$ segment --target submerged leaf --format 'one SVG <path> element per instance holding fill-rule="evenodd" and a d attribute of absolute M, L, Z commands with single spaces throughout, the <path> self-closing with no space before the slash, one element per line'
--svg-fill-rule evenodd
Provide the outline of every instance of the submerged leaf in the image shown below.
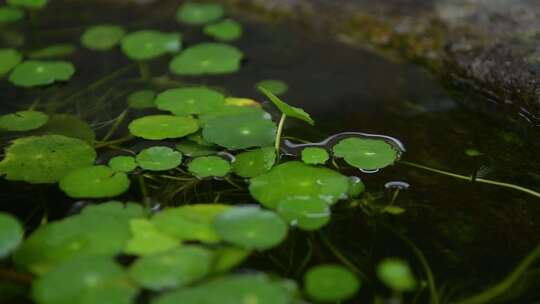
<path fill-rule="evenodd" d="M 26 181 L 32 183 L 54 183 L 58 181 L 68 173 L 76 169 L 89 166 L 94 163 L 96 156 L 95 150 L 87 143 L 79 139 L 71 138 L 59 135 L 46 135 L 44 136 L 33 136 L 16 139 L 6 150 L 4 159 L 0 163 L 0 174 L 5 175 L 8 180 Z"/>
<path fill-rule="evenodd" d="M 16 7 L 8 6 L 0 6 L 0 23 L 10 23 L 18 21 L 24 17 L 24 11 L 21 9 Z"/>
<path fill-rule="evenodd" d="M 45 113 L 37 111 L 21 111 L 19 112 L 13 113 L 0 116 L 0 128 L 9 131 L 27 131 L 39 128 L 47 123 L 49 118 Z"/>
<path fill-rule="evenodd" d="M 356 276 L 344 267 L 336 265 L 319 265 L 308 270 L 304 277 L 304 287 L 305 291 L 310 298 L 316 301 L 323 302 L 340 302 L 352 298 L 357 292 L 360 286 L 360 283 Z"/>
<path fill-rule="evenodd" d="M 76 51 L 76 47 L 74 45 L 66 43 L 58 44 L 51 45 L 47 47 L 33 51 L 28 54 L 28 58 L 36 59 L 51 58 L 68 57 Z"/>
<path fill-rule="evenodd" d="M 159 230 L 169 235 L 179 238 L 180 240 L 193 241 L 199 241 L 205 243 L 218 243 L 221 239 L 213 227 L 213 222 L 216 216 L 228 210 L 231 206 L 219 204 L 198 204 L 166 209 L 152 216 L 152 221 Z"/>
<path fill-rule="evenodd" d="M 217 150 L 210 146 L 198 144 L 189 140 L 183 140 L 176 144 L 176 149 L 181 152 L 185 155 L 191 157 L 207 156 L 210 155 L 217 153 Z"/>
<path fill-rule="evenodd" d="M 235 160 L 232 164 L 234 172 L 238 175 L 242 177 L 250 178 L 255 177 L 267 172 L 272 168 L 275 163 L 276 157 L 275 149 L 272 146 L 263 148 L 251 151 L 243 152 L 235 156 Z"/>
<path fill-rule="evenodd" d="M 256 84 L 256 88 L 263 88 L 275 95 L 278 96 L 283 94 L 287 92 L 288 88 L 287 84 L 284 82 L 280 80 L 270 79 L 266 79 L 268 80 L 263 80 L 259 82 Z"/>
<path fill-rule="evenodd" d="M 203 29 L 204 33 L 218 40 L 225 41 L 230 41 L 235 40 L 241 37 L 242 33 L 242 26 L 236 21 L 231 19 L 227 19 L 219 22 L 206 25 Z"/>
<path fill-rule="evenodd" d="M 39 131 L 45 134 L 53 134 L 62 135 L 68 137 L 77 138 L 85 141 L 92 145 L 94 144 L 96 135 L 90 125 L 76 116 L 67 114 L 57 114 L 50 117 L 46 125 L 44 125 Z"/>
<path fill-rule="evenodd" d="M 113 197 L 123 193 L 129 189 L 130 182 L 127 176 L 124 172 L 117 172 L 106 166 L 91 166 L 74 170 L 69 173 L 60 180 L 60 189 L 72 198 L 100 198 Z"/>
<path fill-rule="evenodd" d="M 112 257 L 96 256 L 87 256 L 85 257 L 78 257 L 65 262 L 36 280 L 32 286 L 32 297 L 37 303 L 42 304 L 86 303 L 91 304 L 103 303 L 120 304 L 127 304 L 132 303 L 138 292 L 137 288 L 131 283 L 124 269 L 113 260 Z"/>
<path fill-rule="evenodd" d="M 18 219 L 8 213 L 0 212 L 0 260 L 6 257 L 9 255 L 19 246 L 23 239 L 24 231 L 22 226 Z"/>
<path fill-rule="evenodd" d="M 152 90 L 140 90 L 132 93 L 128 96 L 127 101 L 129 107 L 136 109 L 141 109 L 152 108 L 155 106 L 154 102 L 156 95 L 156 93 Z"/>
<path fill-rule="evenodd" d="M 29 87 L 52 84 L 56 81 L 66 81 L 70 79 L 75 72 L 75 68 L 71 63 L 63 61 L 38 61 L 28 60 L 30 61 L 25 61 L 14 68 L 9 77 L 10 82 L 18 86 Z"/>
<path fill-rule="evenodd" d="M 10 71 L 22 61 L 22 56 L 17 50 L 13 49 L 0 49 L 0 76 L 4 75 Z"/>
<path fill-rule="evenodd" d="M 220 157 L 216 156 L 208 156 L 204 157 L 199 157 L 192 160 L 188 165 L 188 170 L 194 175 L 199 178 L 212 177 L 222 177 L 228 174 L 231 169 L 229 162 Z"/>
<path fill-rule="evenodd" d="M 198 246 L 183 246 L 168 251 L 146 256 L 138 259 L 129 269 L 130 276 L 138 283 L 144 287 L 153 290 L 160 290 L 181 287 L 199 280 L 207 276 L 210 272 L 213 257 L 210 251 Z"/>
<path fill-rule="evenodd" d="M 263 210 L 256 206 L 243 206 L 241 207 L 234 207 L 227 211 L 217 216 L 214 221 L 214 227 L 219 235 L 226 241 L 238 246 L 248 249 L 266 250 L 279 245 L 285 238 L 287 234 L 287 225 L 275 212 L 267 210 Z"/>
<path fill-rule="evenodd" d="M 130 123 L 129 126 L 130 133 L 141 138 L 152 140 L 161 140 L 171 138 L 180 138 L 197 131 L 199 127 L 196 120 L 190 117 L 181 117 L 169 115 L 150 115 L 135 120 Z"/>
<path fill-rule="evenodd" d="M 333 152 L 336 157 L 343 157 L 348 164 L 357 168 L 365 170 L 375 170 L 383 168 L 392 164 L 398 159 L 399 155 L 398 151 L 389 143 L 384 140 L 378 139 L 349 138 L 342 140 L 333 147 Z"/>
<path fill-rule="evenodd" d="M 223 7 L 219 4 L 203 3 L 186 2 L 177 10 L 176 17 L 177 21 L 188 24 L 194 25 L 198 25 L 203 24 L 214 21 L 222 17 L 224 13 Z"/>
<path fill-rule="evenodd" d="M 203 135 L 204 139 L 210 142 L 227 148 L 231 150 L 255 147 L 268 146 L 272 145 L 275 139 L 276 127 L 269 114 L 259 109 L 252 108 L 250 113 L 225 115 L 212 119 L 205 124 L 203 130 Z"/>
<path fill-rule="evenodd" d="M 163 171 L 172 169 L 179 166 L 182 161 L 182 154 L 168 147 L 160 146 L 155 146 L 143 150 L 136 156 L 136 160 L 139 166 L 143 169 L 153 171 Z"/>
<path fill-rule="evenodd" d="M 15 6 L 21 6 L 30 9 L 40 9 L 46 6 L 48 2 L 48 0 L 7 0 L 7 4 Z"/>
<path fill-rule="evenodd" d="M 292 226 L 296 226 L 304 230 L 316 230 L 321 228 L 329 222 L 331 214 L 330 208 L 327 202 L 319 198 L 305 197 L 291 197 L 281 201 L 277 204 L 276 211 Z"/>
<path fill-rule="evenodd" d="M 252 196 L 264 206 L 268 208 L 275 208 L 279 202 L 285 199 L 293 197 L 310 197 L 322 199 L 330 205 L 345 197 L 349 187 L 349 181 L 347 177 L 335 171 L 326 168 L 318 167 L 314 167 L 295 161 L 291 161 L 279 165 L 273 168 L 270 172 L 251 179 L 249 189 Z"/>
<path fill-rule="evenodd" d="M 223 74 L 236 72 L 240 67 L 240 63 L 243 56 L 242 52 L 236 48 L 227 44 L 213 43 L 202 43 L 188 48 L 173 58 L 169 65 L 170 71 L 178 75 L 193 75 L 216 74 Z"/>
<path fill-rule="evenodd" d="M 400 259 L 393 258 L 389 258 L 384 260 L 378 265 L 377 270 L 377 275 L 382 282 L 391 289 L 396 292 L 400 292 L 413 291 L 416 287 L 416 280 L 408 264 L 404 261 Z"/>
<path fill-rule="evenodd" d="M 217 91 L 204 87 L 189 87 L 187 88 L 178 88 L 166 90 L 157 96 L 155 103 L 158 109 L 172 112 L 173 114 L 181 116 L 211 112 L 219 109 L 224 106 L 224 95 Z"/>
<path fill-rule="evenodd" d="M 87 28 L 81 37 L 81 41 L 82 45 L 89 49 L 102 51 L 104 50 L 108 50 L 116 46 L 121 40 L 125 34 L 125 31 L 122 27 L 114 25 L 108 25 L 98 25 Z"/>
<path fill-rule="evenodd" d="M 263 86 L 258 86 L 259 91 L 260 91 L 269 98 L 272 103 L 285 115 L 299 119 L 304 121 L 310 124 L 310 125 L 314 125 L 314 120 L 310 116 L 310 115 L 300 108 L 291 106 L 284 102 Z"/>
<path fill-rule="evenodd" d="M 177 33 L 167 33 L 151 30 L 143 30 L 136 32 L 130 33 L 123 37 L 121 41 L 121 47 L 124 54 L 133 60 L 146 60 L 158 57 L 170 53 L 175 53 L 179 51 L 181 47 L 181 34 Z"/>

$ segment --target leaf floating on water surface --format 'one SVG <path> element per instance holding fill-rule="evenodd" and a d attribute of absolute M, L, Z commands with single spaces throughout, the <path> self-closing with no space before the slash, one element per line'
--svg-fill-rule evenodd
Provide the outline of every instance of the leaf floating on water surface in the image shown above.
<path fill-rule="evenodd" d="M 40 133 L 49 134 L 53 134 L 62 135 L 67 137 L 76 138 L 83 140 L 87 142 L 91 145 L 94 145 L 96 135 L 90 125 L 76 116 L 67 114 L 57 114 L 50 117 L 47 123 L 40 129 Z"/>
<path fill-rule="evenodd" d="M 324 164 L 328 161 L 329 157 L 329 155 L 326 149 L 318 147 L 306 147 L 308 148 L 304 148 L 301 152 L 301 157 L 303 162 L 307 164 L 315 165 L 320 164 Z"/>
<path fill-rule="evenodd" d="M 21 243 L 23 239 L 24 234 L 24 230 L 19 220 L 10 214 L 2 212 L 0 212 L 0 259 L 4 258 L 11 254 Z"/>
<path fill-rule="evenodd" d="M 208 156 L 204 157 L 199 157 L 192 160 L 188 165 L 188 170 L 194 175 L 199 178 L 214 177 L 224 177 L 230 172 L 231 168 L 230 163 L 222 158 L 217 156 Z"/>
<path fill-rule="evenodd" d="M 281 201 L 277 204 L 276 211 L 292 226 L 296 226 L 301 229 L 310 231 L 319 229 L 326 225 L 330 221 L 331 213 L 330 208 L 327 202 L 319 198 L 305 197 L 291 197 Z"/>
<path fill-rule="evenodd" d="M 234 20 L 230 19 L 226 19 L 219 22 L 206 25 L 203 30 L 205 34 L 209 35 L 217 40 L 226 41 L 230 41 L 238 39 L 242 36 L 242 32 L 243 32 L 241 24 Z"/>
<path fill-rule="evenodd" d="M 155 146 L 143 150 L 136 156 L 136 160 L 139 166 L 143 169 L 153 171 L 163 171 L 172 169 L 177 167 L 181 164 L 182 160 L 182 154 L 168 147 L 160 146 Z"/>
<path fill-rule="evenodd" d="M 127 176 L 124 172 L 117 172 L 106 166 L 91 166 L 74 170 L 69 173 L 60 180 L 60 189 L 69 196 L 73 198 L 104 198 L 113 197 L 121 194 L 128 190 L 130 182 Z"/>
<path fill-rule="evenodd" d="M 96 156 L 95 150 L 87 143 L 79 139 L 71 138 L 59 135 L 45 135 L 43 136 L 35 136 L 25 137 L 14 140 L 10 146 L 6 149 L 4 158 L 0 163 L 0 174 L 5 175 L 8 180 L 26 181 L 30 183 L 54 183 L 58 181 L 71 171 L 80 168 L 90 166 L 94 163 Z"/>
<path fill-rule="evenodd" d="M 176 144 L 176 149 L 181 152 L 185 155 L 191 157 L 207 156 L 209 155 L 216 154 L 218 151 L 211 146 L 203 145 L 193 142 L 189 140 L 183 140 Z"/>
<path fill-rule="evenodd" d="M 158 95 L 155 101 L 157 108 L 161 110 L 169 111 L 178 116 L 184 116 L 194 114 L 201 114 L 218 110 L 223 107 L 225 98 L 223 94 L 217 91 L 204 87 L 190 87 L 186 88 L 178 88 L 166 90 Z"/>
<path fill-rule="evenodd" d="M 227 211 L 217 216 L 214 221 L 214 227 L 219 235 L 226 241 L 246 249 L 266 250 L 274 247 L 278 245 L 286 238 L 287 232 L 287 225 L 275 212 L 261 209 L 257 206 L 244 206 L 240 207 L 234 207 Z"/>
<path fill-rule="evenodd" d="M 257 108 L 235 107 L 238 108 L 244 108 L 251 113 L 223 115 L 210 120 L 203 126 L 203 136 L 205 140 L 231 150 L 248 148 L 253 147 L 258 147 L 269 146 L 273 144 L 275 139 L 276 127 L 269 114 Z"/>
<path fill-rule="evenodd" d="M 19 6 L 24 7 L 28 9 L 41 9 L 46 6 L 49 0 L 7 0 L 7 4 L 15 6 Z"/>
<path fill-rule="evenodd" d="M 22 56 L 17 50 L 13 49 L 0 49 L 0 76 L 2 76 L 6 74 L 19 64 L 22 60 L 23 58 Z"/>
<path fill-rule="evenodd" d="M 27 131 L 37 129 L 41 127 L 46 124 L 49 118 L 45 113 L 37 111 L 22 111 L 13 113 L 0 116 L 0 128 L 9 131 Z"/>
<path fill-rule="evenodd" d="M 45 85 L 49 85 L 57 81 L 66 81 L 70 79 L 75 72 L 75 68 L 71 63 L 63 61 L 39 61 L 29 60 L 17 65 L 12 71 L 9 77 L 9 81 L 17 86 L 28 87 L 40 86 Z"/>
<path fill-rule="evenodd" d="M 150 115 L 139 118 L 131 122 L 128 127 L 132 135 L 150 140 L 161 140 L 171 138 L 180 138 L 193 133 L 197 131 L 199 128 L 197 121 L 190 117 L 182 117 L 170 115 Z"/>
<path fill-rule="evenodd" d="M 100 303 L 123 304 L 133 303 L 138 291 L 137 287 L 131 282 L 125 270 L 110 257 L 101 256 L 89 256 L 77 257 L 59 265 L 36 280 L 32 285 L 32 297 L 38 304 L 82 303 L 89 303 L 96 304 Z"/>
<path fill-rule="evenodd" d="M 327 168 L 310 166 L 297 161 L 290 161 L 274 167 L 267 173 L 251 179 L 249 189 L 252 196 L 264 206 L 268 208 L 274 209 L 280 201 L 293 197 L 304 196 L 318 198 L 332 204 L 345 197 L 349 187 L 349 181 L 347 177 L 337 172 Z"/>
<path fill-rule="evenodd" d="M 131 156 L 115 156 L 109 160 L 108 165 L 110 168 L 116 171 L 128 173 L 136 169 L 137 167 L 137 163 L 133 157 Z"/>
<path fill-rule="evenodd" d="M 314 125 L 315 123 L 311 116 L 302 109 L 300 108 L 291 106 L 284 102 L 263 86 L 258 86 L 259 91 L 263 93 L 282 113 L 288 116 L 296 118 L 306 122 L 311 125 Z"/>
<path fill-rule="evenodd" d="M 224 10 L 222 6 L 218 4 L 204 3 L 186 2 L 177 10 L 176 17 L 177 21 L 180 22 L 192 25 L 201 25 L 207 23 L 212 22 L 220 18 L 224 15 Z"/>
<path fill-rule="evenodd" d="M 223 74 L 232 73 L 238 71 L 240 67 L 240 63 L 243 57 L 243 53 L 235 47 L 226 44 L 214 43 L 202 43 L 188 48 L 173 58 L 169 66 L 172 73 L 179 75 L 204 75 Z"/>
<path fill-rule="evenodd" d="M 242 177 L 250 178 L 258 176 L 267 172 L 275 165 L 276 155 L 275 150 L 272 146 L 259 149 L 245 152 L 243 152 L 235 156 L 235 160 L 232 165 L 233 167 L 233 171 L 238 175 Z"/>
<path fill-rule="evenodd" d="M 208 250 L 198 246 L 181 246 L 183 247 L 171 249 L 171 250 L 142 257 L 130 266 L 129 273 L 131 278 L 144 287 L 153 290 L 161 290 L 181 287 L 197 281 L 205 277 L 210 273 L 213 257 L 212 253 Z"/>
<path fill-rule="evenodd" d="M 89 27 L 85 31 L 82 35 L 80 39 L 83 46 L 89 49 L 100 51 L 108 50 L 114 47 L 119 44 L 121 40 L 124 36 L 126 32 L 121 26 L 104 24 L 102 25 L 97 25 Z"/>
<path fill-rule="evenodd" d="M 399 157 L 399 153 L 397 149 L 389 143 L 384 140 L 380 139 L 347 138 L 347 139 L 342 140 L 333 147 L 334 156 L 344 158 L 348 164 L 362 170 L 377 170 L 393 164 Z"/>
<path fill-rule="evenodd" d="M 360 282 L 356 276 L 344 267 L 337 265 L 320 265 L 312 268 L 307 271 L 304 277 L 304 289 L 306 293 L 311 299 L 321 302 L 338 302 L 350 299 L 356 294 L 360 286 Z"/>
<path fill-rule="evenodd" d="M 130 33 L 123 37 L 121 41 L 121 46 L 122 50 L 126 56 L 133 60 L 146 60 L 155 58 L 170 53 L 177 53 L 181 48 L 181 33 L 167 33 L 151 30 L 143 30 L 136 32 Z"/>
<path fill-rule="evenodd" d="M 154 225 L 150 220 L 142 218 L 140 219 L 131 219 L 129 223 L 132 237 L 125 245 L 124 253 L 142 256 L 154 254 L 167 251 L 180 246 L 180 241 L 168 235 L 161 233 Z"/>

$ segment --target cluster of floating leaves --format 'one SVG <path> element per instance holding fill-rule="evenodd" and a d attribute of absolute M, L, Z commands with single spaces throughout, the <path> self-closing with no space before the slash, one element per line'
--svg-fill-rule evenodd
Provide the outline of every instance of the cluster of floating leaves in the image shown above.
<path fill-rule="evenodd" d="M 315 231 L 330 223 L 333 206 L 339 201 L 362 194 L 364 186 L 360 178 L 352 178 L 326 166 L 330 159 L 343 158 L 347 164 L 362 170 L 377 170 L 392 164 L 399 156 L 399 150 L 383 139 L 345 138 L 332 147 L 306 146 L 295 161 L 283 156 L 280 148 L 282 127 L 288 116 L 314 125 L 314 119 L 301 108 L 290 106 L 278 97 L 286 93 L 289 87 L 283 81 L 267 78 L 254 85 L 282 113 L 279 125 L 257 100 L 230 96 L 225 90 L 199 85 L 178 86 L 161 91 L 145 88 L 131 92 L 127 98 L 127 106 L 138 115 L 128 123 L 128 139 L 137 138 L 144 141 L 145 146 L 135 151 L 118 146 L 114 155 L 101 156 L 100 149 L 108 146 L 106 139 L 99 141 L 90 125 L 76 116 L 38 111 L 34 107 L 0 116 L 0 129 L 18 136 L 9 143 L 0 162 L 0 173 L 6 180 L 40 184 L 56 184 L 69 198 L 87 200 L 117 197 L 130 191 L 133 180 L 164 173 L 168 178 L 195 181 L 240 179 L 248 189 L 252 205 L 234 205 L 204 202 L 167 208 L 152 213 L 146 196 L 143 203 L 111 201 L 87 206 L 77 214 L 41 225 L 23 241 L 23 226 L 10 214 L 0 213 L 0 259 L 12 255 L 15 265 L 36 275 L 32 285 L 32 299 L 41 304 L 72 303 L 133 303 L 142 292 L 154 292 L 153 304 L 184 303 L 291 303 L 303 296 L 317 302 L 338 302 L 353 298 L 361 285 L 356 275 L 345 267 L 338 265 L 318 265 L 305 272 L 303 292 L 293 281 L 259 272 L 242 273 L 235 270 L 253 254 L 274 248 L 284 242 L 291 229 Z M 158 57 L 171 56 L 169 67 L 171 73 L 184 76 L 227 74 L 237 72 L 241 67 L 244 54 L 233 45 L 223 43 L 242 38 L 242 26 L 236 20 L 223 19 L 224 9 L 217 4 L 185 2 L 177 11 L 176 20 L 183 24 L 202 27 L 202 32 L 217 41 L 189 45 L 183 50 L 182 33 L 143 29 L 131 33 L 116 24 L 96 24 L 85 29 L 80 38 L 80 44 L 91 51 L 102 52 L 119 47 L 123 54 L 141 66 Z M 76 69 L 70 62 L 48 59 L 68 56 L 77 50 L 72 44 L 59 44 L 24 55 L 16 49 L 0 49 L 0 75 L 5 75 L 12 84 L 22 87 L 46 86 L 70 80 Z M 396 292 L 412 291 L 417 284 L 406 263 L 398 260 L 388 260 L 381 265 L 377 272 L 381 280 Z M 24 9 L 36 10 L 45 7 L 47 0 L 7 0 L 10 6 L 0 7 L 0 23 L 16 22 L 24 16 Z M 117 256 L 131 257 L 131 263 L 118 263 Z"/>

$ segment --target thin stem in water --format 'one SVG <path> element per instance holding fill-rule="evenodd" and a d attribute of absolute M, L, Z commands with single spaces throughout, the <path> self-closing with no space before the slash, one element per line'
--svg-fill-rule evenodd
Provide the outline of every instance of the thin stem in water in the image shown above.
<path fill-rule="evenodd" d="M 103 139 L 100 141 L 105 142 L 113 135 L 120 125 L 123 122 L 129 111 L 129 108 L 125 110 L 116 118 L 114 123 L 107 133 L 103 138 Z"/>
<path fill-rule="evenodd" d="M 281 138 L 285 121 L 287 116 L 286 114 L 282 114 L 282 115 L 278 124 L 275 141 L 275 147 L 277 160 L 279 161 L 280 157 L 280 151 Z"/>
<path fill-rule="evenodd" d="M 518 191 L 523 192 L 536 197 L 540 199 L 540 193 L 530 189 L 524 187 L 509 183 L 501 182 L 496 181 L 482 178 L 476 178 L 473 176 L 467 176 L 453 173 L 437 169 L 422 165 L 406 161 L 399 161 L 398 163 L 409 166 L 421 169 L 440 174 L 471 182 L 476 182 L 493 185 L 501 187 L 513 189 Z"/>

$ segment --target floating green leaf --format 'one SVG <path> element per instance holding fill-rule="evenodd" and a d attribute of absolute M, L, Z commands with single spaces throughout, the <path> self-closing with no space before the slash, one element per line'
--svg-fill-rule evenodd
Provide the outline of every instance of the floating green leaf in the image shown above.
<path fill-rule="evenodd" d="M 257 110 L 251 113 L 231 115 L 224 115 L 211 120 L 207 122 L 203 129 L 203 135 L 204 139 L 210 142 L 227 148 L 231 150 L 248 148 L 253 147 L 260 147 L 272 145 L 275 139 L 276 127 L 269 114 L 261 110 Z"/>
<path fill-rule="evenodd" d="M 251 179 L 249 190 L 252 196 L 264 206 L 268 208 L 275 208 L 280 201 L 292 197 L 307 196 L 321 199 L 325 201 L 330 205 L 345 197 L 349 187 L 349 182 L 348 178 L 335 171 L 326 168 L 314 167 L 295 161 L 291 161 L 279 165 L 273 168 L 270 172 Z"/>
<path fill-rule="evenodd" d="M 33 59 L 54 58 L 67 57 L 71 55 L 76 51 L 76 47 L 71 44 L 64 43 L 60 44 L 56 44 L 48 46 L 44 48 L 32 51 L 28 55 L 28 57 Z"/>
<path fill-rule="evenodd" d="M 230 19 L 226 19 L 219 22 L 206 25 L 203 29 L 204 33 L 218 40 L 225 41 L 230 41 L 235 40 L 241 37 L 243 32 L 241 24 L 234 20 Z"/>
<path fill-rule="evenodd" d="M 56 81 L 66 81 L 70 79 L 75 72 L 75 68 L 71 63 L 62 61 L 38 61 L 28 60 L 30 61 L 25 61 L 14 68 L 9 77 L 10 82 L 18 86 L 29 87 L 52 84 Z"/>
<path fill-rule="evenodd" d="M 234 207 L 216 217 L 214 223 L 214 227 L 220 236 L 226 241 L 246 249 L 250 249 L 265 250 L 276 246 L 284 240 L 287 234 L 287 225 L 275 212 L 267 210 L 263 210 L 255 206 L 245 206 L 241 207 Z"/>
<path fill-rule="evenodd" d="M 242 275 L 231 275 L 219 278 L 193 288 L 186 288 L 167 293 L 158 298 L 151 304 L 202 303 L 239 304 L 249 304 L 253 303 L 262 304 L 287 304 L 293 302 L 287 290 L 276 282 L 272 282 L 266 275 L 260 274 L 244 274 Z"/>
<path fill-rule="evenodd" d="M 170 115 L 150 115 L 135 120 L 130 123 L 129 126 L 130 133 L 141 138 L 152 140 L 161 140 L 171 138 L 180 138 L 197 131 L 199 127 L 195 119 L 188 117 L 181 117 Z"/>
<path fill-rule="evenodd" d="M 156 93 L 152 90 L 140 90 L 132 93 L 128 96 L 127 101 L 129 107 L 136 109 L 141 109 L 152 108 L 155 106 L 154 102 L 156 95 Z"/>
<path fill-rule="evenodd" d="M 112 158 L 108 161 L 108 166 L 115 171 L 124 172 L 130 172 L 136 169 L 137 168 L 137 164 L 135 160 L 132 156 L 116 156 Z"/>
<path fill-rule="evenodd" d="M 268 98 L 269 98 L 272 103 L 285 115 L 299 119 L 308 123 L 311 125 L 314 125 L 314 120 L 310 116 L 310 115 L 300 108 L 291 106 L 287 104 L 280 99 L 271 92 L 264 87 L 259 85 L 258 89 Z"/>
<path fill-rule="evenodd" d="M 198 25 L 203 24 L 214 21 L 222 17 L 224 13 L 223 7 L 219 4 L 201 3 L 188 2 L 180 6 L 176 14 L 177 21 L 188 24 L 194 25 Z"/>
<path fill-rule="evenodd" d="M 387 286 L 394 291 L 399 292 L 413 291 L 416 287 L 416 280 L 408 264 L 404 261 L 400 259 L 393 258 L 389 258 L 382 261 L 377 267 L 377 274 L 380 280 Z"/>
<path fill-rule="evenodd" d="M 139 166 L 143 169 L 153 171 L 162 171 L 172 169 L 179 166 L 182 161 L 182 154 L 168 147 L 160 146 L 155 146 L 143 150 L 136 156 L 136 160 Z"/>
<path fill-rule="evenodd" d="M 218 248 L 214 253 L 213 273 L 224 273 L 228 271 L 241 264 L 244 260 L 248 258 L 251 252 L 252 251 L 241 248 L 230 246 Z"/>
<path fill-rule="evenodd" d="M 17 50 L 13 49 L 0 49 L 0 76 L 4 75 L 10 71 L 22 61 L 22 56 Z"/>
<path fill-rule="evenodd" d="M 19 112 L 13 113 L 0 116 L 0 128 L 9 131 L 27 131 L 39 128 L 47 123 L 49 118 L 45 113 L 37 111 L 21 111 Z"/>
<path fill-rule="evenodd" d="M 130 203 L 125 205 L 119 202 L 109 202 L 102 204 L 89 206 L 83 209 L 81 214 L 68 217 L 62 220 L 42 225 L 27 238 L 14 256 L 16 264 L 39 274 L 43 273 L 51 269 L 60 262 L 68 260 L 78 256 L 92 255 L 93 256 L 100 255 L 112 257 L 122 252 L 125 244 L 131 237 L 129 226 L 129 219 L 143 216 L 144 212 L 140 205 Z"/>
<path fill-rule="evenodd" d="M 217 153 L 217 150 L 213 148 L 206 145 L 202 145 L 188 140 L 182 140 L 176 145 L 176 149 L 181 152 L 185 155 L 191 157 L 207 156 L 210 155 Z"/>
<path fill-rule="evenodd" d="M 216 74 L 223 74 L 236 72 L 240 67 L 240 63 L 243 56 L 242 52 L 233 46 L 217 43 L 202 43 L 188 48 L 173 58 L 169 65 L 170 71 L 178 75 L 193 75 Z"/>
<path fill-rule="evenodd" d="M 194 114 L 200 114 L 214 111 L 224 106 L 224 100 L 225 98 L 223 94 L 217 91 L 204 87 L 190 87 L 186 88 L 178 88 L 166 90 L 157 96 L 155 103 L 158 109 L 169 111 L 176 115 L 183 116 Z"/>
<path fill-rule="evenodd" d="M 121 47 L 124 54 L 133 60 L 146 60 L 158 57 L 170 53 L 175 53 L 179 51 L 181 47 L 181 34 L 177 33 L 167 33 L 151 30 L 143 30 L 136 32 L 130 33 L 123 37 L 121 41 Z"/>
<path fill-rule="evenodd" d="M 275 163 L 276 156 L 274 147 L 266 147 L 251 151 L 243 152 L 235 156 L 235 160 L 232 164 L 233 170 L 236 174 L 242 177 L 250 178 L 255 177 L 267 172 L 272 168 Z"/>
<path fill-rule="evenodd" d="M 129 269 L 130 276 L 138 283 L 146 288 L 153 290 L 160 290 L 181 287 L 199 280 L 209 274 L 212 262 L 212 253 L 204 248 L 196 246 L 182 246 L 184 247 L 174 249 L 164 252 L 143 257 L 137 260 Z"/>
<path fill-rule="evenodd" d="M 132 237 L 126 244 L 124 251 L 124 253 L 135 255 L 148 255 L 167 251 L 179 246 L 180 242 L 176 239 L 158 231 L 154 224 L 147 219 L 142 218 L 140 219 L 134 219 L 130 220 L 130 228 L 132 233 Z"/>
<path fill-rule="evenodd" d="M 68 173 L 76 169 L 92 165 L 96 157 L 96 152 L 89 144 L 81 140 L 58 135 L 47 135 L 43 136 L 33 136 L 16 139 L 12 143 L 6 150 L 4 159 L 0 163 L 0 175 L 5 175 L 8 180 L 26 181 L 32 183 L 54 183 L 58 181 Z"/>
<path fill-rule="evenodd" d="M 270 79 L 266 79 L 268 80 L 263 80 L 259 82 L 256 84 L 256 88 L 263 88 L 275 95 L 278 96 L 283 94 L 287 92 L 288 90 L 288 85 L 284 82 L 280 80 Z"/>
<path fill-rule="evenodd" d="M 0 6 L 0 23 L 10 23 L 18 21 L 24 17 L 24 11 L 19 8 L 15 7 L 7 6 Z"/>
<path fill-rule="evenodd" d="M 7 0 L 7 4 L 15 6 L 21 6 L 30 9 L 40 9 L 47 5 L 48 1 L 49 0 Z"/>
<path fill-rule="evenodd" d="M 206 113 L 199 115 L 199 124 L 202 126 L 206 125 L 209 121 L 227 116 L 239 115 L 254 114 L 259 114 L 264 116 L 266 112 L 265 112 L 258 107 L 248 106 L 226 105 L 213 112 Z M 271 117 L 267 113 L 266 118 L 270 119 Z"/>
<path fill-rule="evenodd" d="M 384 140 L 377 139 L 348 138 L 343 140 L 342 140 L 333 147 L 334 156 L 344 158 L 346 162 L 350 165 L 363 170 L 375 170 L 383 168 L 392 164 L 398 159 L 399 155 L 398 151 L 389 143 Z"/>
<path fill-rule="evenodd" d="M 360 286 L 360 283 L 356 276 L 347 269 L 337 265 L 319 265 L 308 270 L 304 277 L 304 287 L 305 291 L 310 298 L 316 301 L 323 302 L 340 302 L 352 298 L 357 292 Z"/>
<path fill-rule="evenodd" d="M 100 198 L 113 197 L 123 193 L 129 189 L 130 182 L 126 174 L 122 172 L 117 172 L 106 166 L 91 166 L 74 170 L 69 173 L 60 180 L 59 188 L 72 198 Z"/>
<path fill-rule="evenodd" d="M 230 163 L 222 158 L 217 156 L 208 156 L 204 157 L 199 157 L 192 160 L 188 165 L 188 170 L 194 175 L 199 178 L 212 177 L 222 177 L 228 174 L 231 169 Z"/>
<path fill-rule="evenodd" d="M 95 133 L 88 123 L 82 120 L 78 117 L 73 115 L 65 114 L 57 114 L 50 117 L 46 125 L 44 125 L 39 131 L 45 134 L 53 134 L 62 135 L 68 137 L 77 138 L 83 140 L 87 142 L 91 145 L 93 145 L 95 141 Z"/>
<path fill-rule="evenodd" d="M 304 230 L 316 230 L 326 225 L 330 220 L 331 213 L 330 208 L 327 202 L 319 198 L 305 197 L 291 197 L 281 201 L 277 204 L 276 211 L 292 226 L 296 226 Z"/>
<path fill-rule="evenodd" d="M 329 155 L 326 149 L 318 147 L 306 147 L 308 148 L 304 148 L 301 152 L 301 157 L 303 162 L 307 164 L 314 164 L 312 165 L 320 164 L 324 164 L 328 161 L 329 157 Z"/>
<path fill-rule="evenodd" d="M 221 239 L 213 227 L 213 222 L 216 216 L 228 210 L 231 206 L 218 204 L 197 204 L 173 208 L 165 209 L 152 217 L 152 221 L 159 230 L 169 235 L 179 238 L 180 240 L 193 241 L 199 241 L 205 243 L 218 243 Z"/>
<path fill-rule="evenodd" d="M 0 259 L 4 258 L 11 254 L 20 244 L 23 240 L 24 232 L 23 228 L 20 222 L 13 216 L 7 213 L 0 212 Z"/>
<path fill-rule="evenodd" d="M 44 275 L 35 281 L 32 286 L 32 297 L 38 304 L 56 304 L 79 303 L 95 304 L 102 303 L 127 304 L 132 303 L 138 292 L 137 288 L 131 283 L 124 269 L 114 261 L 111 257 L 97 256 L 88 256 L 86 257 L 78 257 L 64 263 Z"/>
<path fill-rule="evenodd" d="M 114 25 L 108 25 L 98 25 L 87 28 L 81 37 L 81 41 L 82 45 L 89 49 L 102 51 L 111 49 L 117 45 L 125 35 L 125 31 L 122 27 Z"/>

